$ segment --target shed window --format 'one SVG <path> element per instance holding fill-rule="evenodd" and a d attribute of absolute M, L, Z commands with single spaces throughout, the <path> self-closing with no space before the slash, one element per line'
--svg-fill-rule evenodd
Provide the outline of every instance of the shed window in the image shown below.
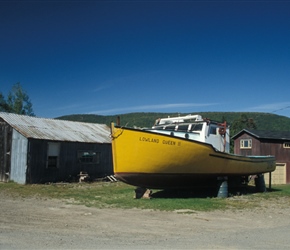
<path fill-rule="evenodd" d="M 290 148 L 290 142 L 284 142 L 283 144 L 283 148 Z"/>
<path fill-rule="evenodd" d="M 80 150 L 82 151 L 78 151 L 78 159 L 80 163 L 89 164 L 99 164 L 101 156 L 100 158 L 101 153 L 100 152 L 90 151 L 84 151 Z"/>
<path fill-rule="evenodd" d="M 47 165 L 48 168 L 57 168 L 58 166 L 58 157 L 56 156 L 48 156 Z"/>
<path fill-rule="evenodd" d="M 60 147 L 60 143 L 50 142 L 48 142 L 48 146 L 47 161 L 47 168 L 55 168 L 59 167 L 59 161 Z"/>
<path fill-rule="evenodd" d="M 252 139 L 241 139 L 240 142 L 240 147 L 241 149 L 245 149 L 252 148 Z"/>

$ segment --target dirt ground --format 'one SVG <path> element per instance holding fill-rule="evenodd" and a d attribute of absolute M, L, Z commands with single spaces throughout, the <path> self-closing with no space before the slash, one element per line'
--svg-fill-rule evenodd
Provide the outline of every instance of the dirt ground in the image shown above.
<path fill-rule="evenodd" d="M 0 192 L 1 205 L 0 210 L 0 249 L 289 249 L 290 243 L 290 201 L 284 198 L 259 209 L 237 211 L 233 210 L 208 212 L 184 211 L 165 212 L 135 209 L 99 209 L 69 204 L 63 201 L 25 198 L 14 198 Z"/>

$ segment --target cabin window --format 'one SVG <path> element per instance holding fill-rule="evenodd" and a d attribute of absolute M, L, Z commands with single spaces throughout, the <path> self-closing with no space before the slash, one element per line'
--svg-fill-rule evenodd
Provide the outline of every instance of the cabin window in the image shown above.
<path fill-rule="evenodd" d="M 171 126 L 167 126 L 166 125 L 165 130 L 174 131 L 176 127 L 176 125 L 169 125 Z"/>
<path fill-rule="evenodd" d="M 190 131 L 191 130 L 192 131 L 201 131 L 202 130 L 203 124 L 199 123 L 200 124 L 192 124 Z"/>
<path fill-rule="evenodd" d="M 283 144 L 283 148 L 290 148 L 290 142 L 284 142 Z"/>
<path fill-rule="evenodd" d="M 78 159 L 80 163 L 87 164 L 99 164 L 100 162 L 100 152 L 92 151 L 84 151 L 80 150 L 79 152 L 78 150 Z"/>
<path fill-rule="evenodd" d="M 46 167 L 49 168 L 57 168 L 59 167 L 59 163 L 60 147 L 60 143 L 50 142 L 48 142 L 48 146 L 47 161 Z"/>
<path fill-rule="evenodd" d="M 188 125 L 179 125 L 177 129 L 177 131 L 181 131 L 186 132 L 188 129 Z"/>
<path fill-rule="evenodd" d="M 210 134 L 217 135 L 217 127 L 213 126 L 210 126 L 209 133 Z"/>
<path fill-rule="evenodd" d="M 252 139 L 241 139 L 240 142 L 240 148 L 243 149 L 244 148 L 245 149 L 252 148 Z"/>

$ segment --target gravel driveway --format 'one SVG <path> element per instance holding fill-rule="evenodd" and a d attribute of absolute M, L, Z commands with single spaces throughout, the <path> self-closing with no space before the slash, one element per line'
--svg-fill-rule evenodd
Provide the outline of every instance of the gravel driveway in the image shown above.
<path fill-rule="evenodd" d="M 290 249 L 290 200 L 285 198 L 259 209 L 237 211 L 233 210 L 209 212 L 181 211 L 168 212 L 134 209 L 102 209 L 90 208 L 78 205 L 71 205 L 59 200 L 16 198 L 10 197 L 0 192 L 1 203 L 0 210 L 0 249 Z"/>

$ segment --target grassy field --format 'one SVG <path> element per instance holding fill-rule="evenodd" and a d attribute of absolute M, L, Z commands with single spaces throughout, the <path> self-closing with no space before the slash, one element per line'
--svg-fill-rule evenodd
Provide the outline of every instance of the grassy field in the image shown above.
<path fill-rule="evenodd" d="M 263 193 L 256 193 L 252 192 L 253 188 L 250 187 L 246 195 L 233 196 L 225 199 L 215 197 L 206 192 L 200 190 L 182 191 L 171 191 L 153 190 L 152 199 L 134 199 L 134 187 L 125 184 L 121 182 L 112 183 L 108 182 L 82 183 L 64 183 L 44 185 L 37 184 L 31 185 L 22 185 L 11 182 L 7 183 L 0 183 L 0 192 L 6 194 L 11 197 L 20 198 L 58 199 L 64 200 L 68 203 L 77 204 L 99 208 L 122 208 L 126 209 L 133 208 L 148 209 L 168 211 L 178 210 L 199 211 L 209 211 L 217 209 L 241 209 L 261 206 L 264 200 L 274 203 L 282 199 L 290 201 L 290 185 L 285 185 L 273 186 L 271 191 Z"/>

